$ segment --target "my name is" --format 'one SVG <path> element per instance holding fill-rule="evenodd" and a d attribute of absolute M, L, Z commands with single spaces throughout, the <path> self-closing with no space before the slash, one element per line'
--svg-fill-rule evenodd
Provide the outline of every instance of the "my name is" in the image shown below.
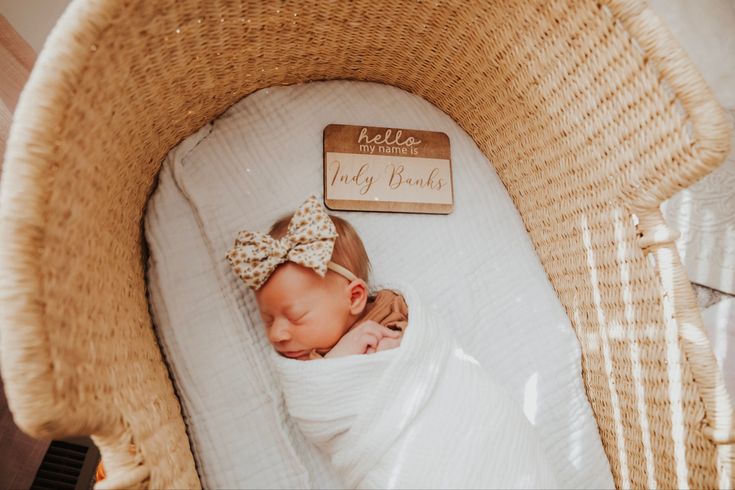
<path fill-rule="evenodd" d="M 416 155 L 419 149 L 411 147 L 420 145 L 422 140 L 409 136 L 403 139 L 403 130 L 398 130 L 394 135 L 392 129 L 388 129 L 383 133 L 378 133 L 369 137 L 367 128 L 362 128 L 358 138 L 358 144 L 361 152 L 373 154 L 377 149 L 380 153 L 409 155 Z"/>

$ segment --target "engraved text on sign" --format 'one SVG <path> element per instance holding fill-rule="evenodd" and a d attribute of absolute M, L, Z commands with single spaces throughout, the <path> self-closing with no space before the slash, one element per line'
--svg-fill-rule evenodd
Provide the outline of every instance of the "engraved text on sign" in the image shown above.
<path fill-rule="evenodd" d="M 449 139 L 445 133 L 404 129 L 341 125 L 328 125 L 324 131 L 324 177 L 325 203 L 328 208 L 336 210 L 407 212 L 449 214 L 453 207 L 453 193 Z"/>

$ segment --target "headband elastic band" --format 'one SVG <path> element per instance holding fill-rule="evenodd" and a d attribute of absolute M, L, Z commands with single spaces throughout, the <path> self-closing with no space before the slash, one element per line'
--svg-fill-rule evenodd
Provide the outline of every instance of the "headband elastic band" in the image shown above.
<path fill-rule="evenodd" d="M 348 279 L 349 281 L 353 281 L 358 279 L 354 274 L 344 267 L 331 261 L 327 262 L 327 268 L 332 270 Z"/>

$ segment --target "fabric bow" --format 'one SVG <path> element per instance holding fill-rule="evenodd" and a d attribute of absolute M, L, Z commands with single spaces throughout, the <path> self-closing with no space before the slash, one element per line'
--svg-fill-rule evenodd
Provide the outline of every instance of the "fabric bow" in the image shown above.
<path fill-rule="evenodd" d="M 257 290 L 265 283 L 274 270 L 283 262 L 290 261 L 315 270 L 321 277 L 325 277 L 335 242 L 338 235 L 334 224 L 315 195 L 311 195 L 295 212 L 289 224 L 287 234 L 280 239 L 276 239 L 265 233 L 249 231 L 240 231 L 235 241 L 235 245 L 226 255 L 235 272 L 247 286 Z"/>

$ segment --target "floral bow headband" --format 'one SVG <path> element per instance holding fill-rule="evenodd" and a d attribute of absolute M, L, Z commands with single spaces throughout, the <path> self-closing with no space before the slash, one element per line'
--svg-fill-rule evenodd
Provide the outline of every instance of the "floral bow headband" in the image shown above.
<path fill-rule="evenodd" d="M 278 240 L 265 233 L 249 231 L 239 231 L 234 246 L 226 255 L 235 272 L 247 286 L 257 290 L 264 284 L 276 268 L 283 262 L 290 261 L 315 270 L 321 277 L 325 276 L 328 268 L 342 275 L 351 281 L 357 279 L 354 274 L 340 265 L 330 261 L 335 241 L 338 235 L 334 224 L 315 195 L 311 195 L 296 211 L 289 223 L 287 234 Z"/>

